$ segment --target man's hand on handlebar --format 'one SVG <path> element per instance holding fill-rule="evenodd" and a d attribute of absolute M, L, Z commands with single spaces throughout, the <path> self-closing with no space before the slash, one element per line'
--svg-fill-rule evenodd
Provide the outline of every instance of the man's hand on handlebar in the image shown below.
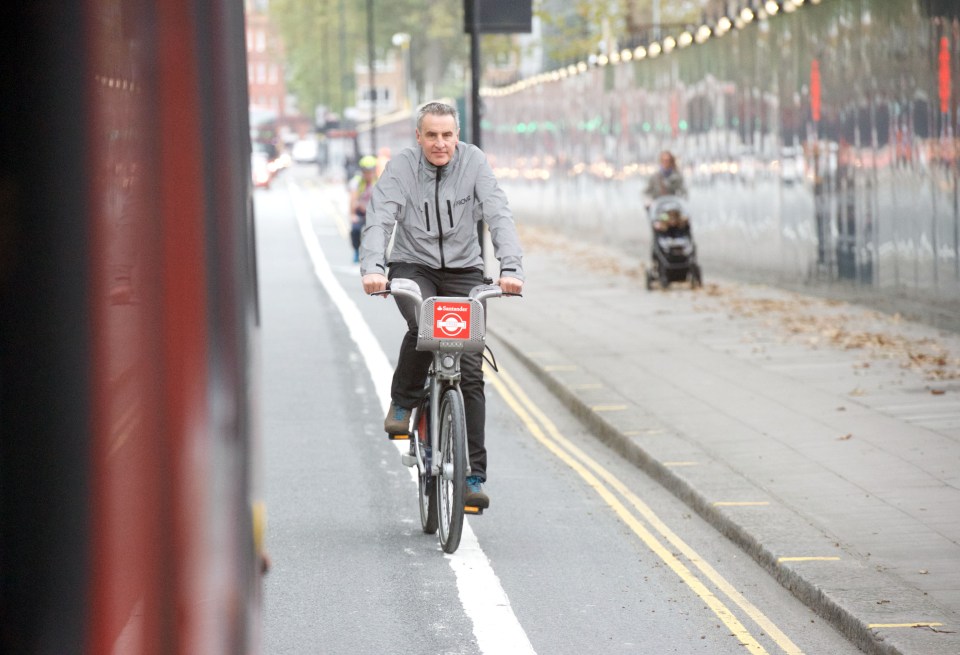
<path fill-rule="evenodd" d="M 384 291 L 387 289 L 388 281 L 387 277 L 378 273 L 370 273 L 362 277 L 362 283 L 364 291 L 367 295 Z"/>
<path fill-rule="evenodd" d="M 522 291 L 523 281 L 516 278 L 506 276 L 501 278 L 496 282 L 503 292 L 509 294 L 520 294 Z"/>

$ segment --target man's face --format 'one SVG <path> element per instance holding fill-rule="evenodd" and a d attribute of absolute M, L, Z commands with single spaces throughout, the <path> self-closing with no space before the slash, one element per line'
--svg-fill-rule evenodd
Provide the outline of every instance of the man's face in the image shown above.
<path fill-rule="evenodd" d="M 661 154 L 660 159 L 660 164 L 663 169 L 668 169 L 672 168 L 672 160 L 669 154 Z"/>
<path fill-rule="evenodd" d="M 450 161 L 459 138 L 459 133 L 453 116 L 425 114 L 421 122 L 421 126 L 416 132 L 417 142 L 421 147 L 428 161 L 435 166 L 443 166 Z"/>

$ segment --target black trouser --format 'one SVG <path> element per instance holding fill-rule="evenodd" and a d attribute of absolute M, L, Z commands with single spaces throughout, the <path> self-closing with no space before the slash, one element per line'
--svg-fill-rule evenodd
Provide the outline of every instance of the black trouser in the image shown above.
<path fill-rule="evenodd" d="M 482 353 L 464 353 L 461 359 L 461 379 L 460 386 L 464 400 L 471 474 L 486 480 L 487 453 L 485 447 L 485 397 L 482 367 Z M 397 304 L 409 328 L 402 341 L 397 366 L 393 377 L 391 393 L 393 402 L 400 407 L 413 409 L 423 396 L 426 376 L 433 357 L 433 353 L 417 351 L 417 318 L 412 307 L 398 298 Z M 390 267 L 389 278 L 409 278 L 419 285 L 423 298 L 438 296 L 466 296 L 473 287 L 483 283 L 483 271 L 479 269 L 448 269 L 438 270 L 420 265 L 394 262 Z"/>
<path fill-rule="evenodd" d="M 355 217 L 356 221 L 351 224 L 351 231 L 350 236 L 352 245 L 354 250 L 357 252 L 361 244 L 361 233 L 365 223 L 365 213 L 362 214 L 358 212 Z"/>

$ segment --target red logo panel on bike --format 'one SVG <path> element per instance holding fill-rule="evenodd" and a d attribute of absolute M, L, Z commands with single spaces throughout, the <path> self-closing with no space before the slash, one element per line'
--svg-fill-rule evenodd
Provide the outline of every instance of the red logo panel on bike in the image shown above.
<path fill-rule="evenodd" d="M 433 337 L 439 339 L 460 339 L 465 340 L 470 338 L 470 321 L 471 303 L 449 302 L 442 301 L 437 303 L 434 308 L 434 316 Z"/>

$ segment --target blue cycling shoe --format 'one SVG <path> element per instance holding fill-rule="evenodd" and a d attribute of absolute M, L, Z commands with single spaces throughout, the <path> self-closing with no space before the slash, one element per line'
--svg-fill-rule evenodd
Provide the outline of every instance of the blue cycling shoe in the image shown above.
<path fill-rule="evenodd" d="M 483 480 L 480 476 L 473 475 L 466 477 L 466 483 L 465 506 L 484 509 L 489 507 L 489 498 L 483 490 L 482 485 Z"/>
<path fill-rule="evenodd" d="M 409 434 L 409 424 L 412 410 L 397 406 L 392 402 L 384 422 L 384 428 L 388 435 L 396 436 Z"/>

